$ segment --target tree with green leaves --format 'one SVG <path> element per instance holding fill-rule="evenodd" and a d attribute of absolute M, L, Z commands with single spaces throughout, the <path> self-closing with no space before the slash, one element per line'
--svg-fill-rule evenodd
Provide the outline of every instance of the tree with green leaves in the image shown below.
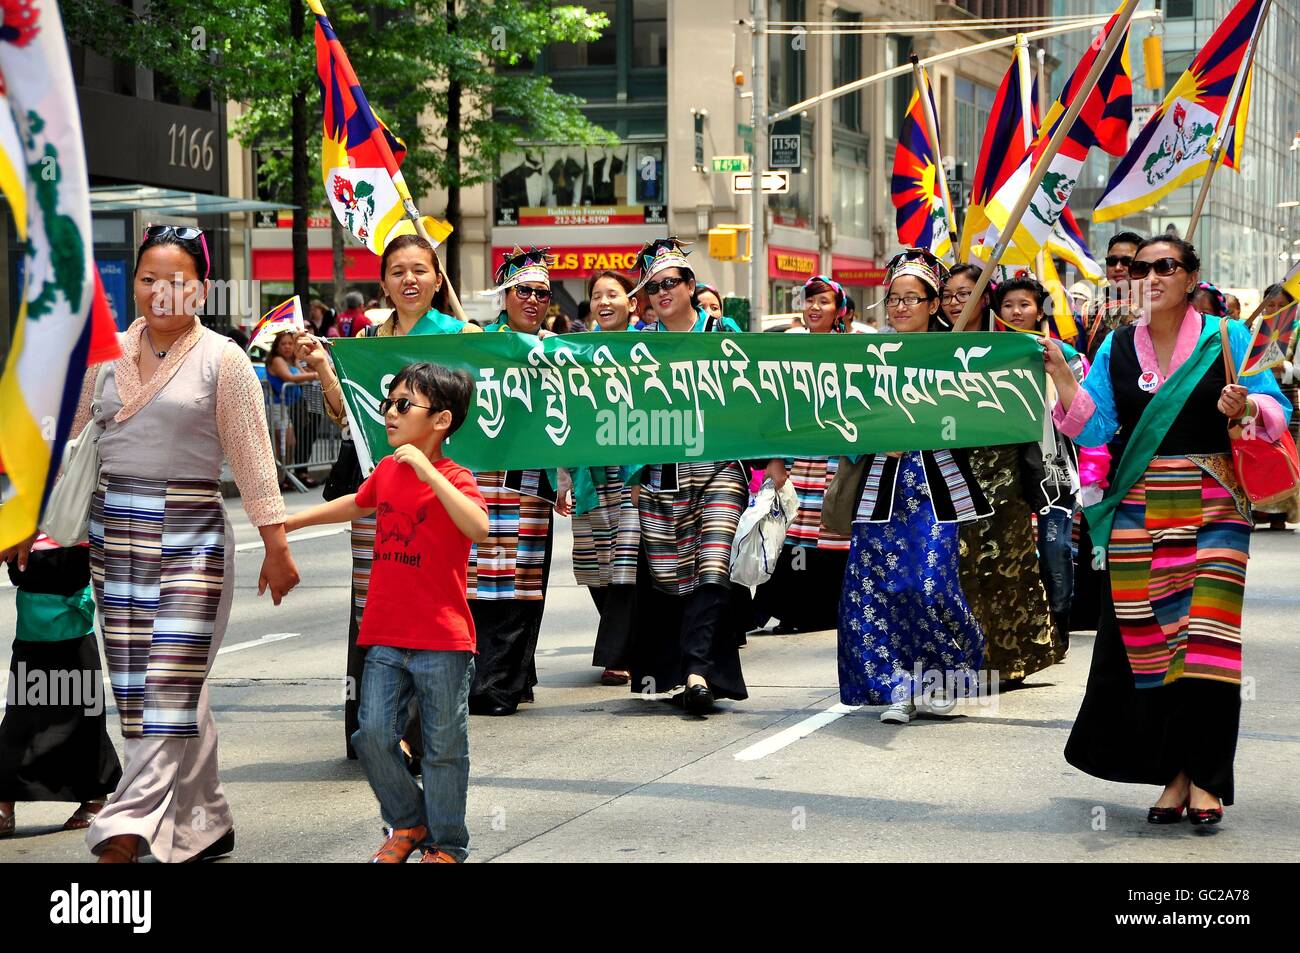
<path fill-rule="evenodd" d="M 460 190 L 494 179 L 500 157 L 522 140 L 580 144 L 613 144 L 613 136 L 586 120 L 577 97 L 559 93 L 527 66 L 550 44 L 596 40 L 609 25 L 605 15 L 541 0 L 501 0 L 488 5 L 455 0 L 373 0 L 359 5 L 336 0 L 324 7 L 375 110 L 408 147 L 402 171 L 416 199 L 434 187 L 448 190 L 445 216 L 456 229 L 446 248 L 449 278 L 459 285 Z M 257 150 L 262 187 L 294 204 L 294 283 L 296 293 L 307 296 L 307 213 L 325 202 L 319 169 L 320 113 L 313 38 L 314 23 L 303 0 L 274 0 L 237 4 L 216 0 L 147 0 L 136 9 L 108 0 L 79 0 L 63 9 L 69 38 L 108 57 L 151 67 L 189 96 L 205 89 L 245 107 L 230 129 L 243 145 Z"/>

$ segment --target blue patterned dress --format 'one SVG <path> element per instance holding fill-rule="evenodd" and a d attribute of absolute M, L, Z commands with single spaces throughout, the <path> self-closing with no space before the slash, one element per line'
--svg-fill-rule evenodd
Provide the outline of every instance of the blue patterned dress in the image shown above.
<path fill-rule="evenodd" d="M 937 521 L 920 454 L 914 451 L 900 459 L 893 508 L 887 522 L 855 522 L 839 609 L 838 658 L 841 702 L 847 705 L 877 705 L 909 700 L 922 692 L 922 684 L 915 682 L 917 672 L 939 671 L 946 682 L 955 677 L 959 692 L 966 679 L 973 680 L 982 662 L 984 636 L 963 595 L 959 580 L 958 523 Z"/>

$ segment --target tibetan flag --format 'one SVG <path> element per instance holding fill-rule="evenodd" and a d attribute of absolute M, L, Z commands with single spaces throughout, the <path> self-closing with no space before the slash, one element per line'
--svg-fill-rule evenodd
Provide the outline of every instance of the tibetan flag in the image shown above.
<path fill-rule="evenodd" d="M 1282 285 L 1284 290 L 1289 294 L 1293 301 L 1300 302 L 1300 264 L 1296 264 L 1291 269 L 1283 280 Z"/>
<path fill-rule="evenodd" d="M 935 145 L 928 136 L 920 89 L 912 96 L 897 143 L 891 186 L 899 240 L 904 247 L 926 249 L 942 260 L 952 261 L 954 252 L 951 228 L 951 212 L 944 198 L 943 182 Z M 933 99 L 927 83 L 925 93 Z"/>
<path fill-rule="evenodd" d="M 1105 271 L 1103 265 L 1093 257 L 1073 212 L 1066 206 L 1049 239 L 1048 248 L 1049 253 L 1060 257 L 1074 266 L 1084 280 L 1096 283 L 1105 281 Z"/>
<path fill-rule="evenodd" d="M 1033 123 L 1031 117 L 1025 115 L 1023 90 L 1034 90 L 1027 59 L 1016 53 L 996 93 L 971 188 L 970 200 L 962 230 L 960 244 L 960 261 L 971 261 L 972 245 L 979 244 L 990 224 L 986 211 L 987 204 L 1027 156 L 1033 141 Z"/>
<path fill-rule="evenodd" d="M 0 458 L 11 482 L 0 508 L 0 548 L 11 546 L 33 534 L 57 472 L 89 366 L 121 355 L 111 315 L 94 262 L 87 168 L 79 113 L 66 41 L 56 0 L 29 0 L 21 5 L 9 5 L 0 28 L 0 186 L 11 204 L 20 241 L 25 242 L 24 285 L 12 342 L 0 384 Z"/>
<path fill-rule="evenodd" d="M 1174 189 L 1203 177 L 1208 171 L 1219 127 L 1223 124 L 1232 87 L 1245 62 L 1252 38 L 1258 32 L 1264 0 L 1240 0 L 1204 45 L 1134 141 L 1115 170 L 1094 211 L 1094 222 L 1110 221 L 1151 208 Z M 1249 78 L 1234 120 L 1235 125 L 1224 164 L 1238 169 L 1250 97 Z"/>
<path fill-rule="evenodd" d="M 295 296 L 277 305 L 260 318 L 250 334 L 249 352 L 256 348 L 269 349 L 276 336 L 285 330 L 300 333 L 306 330 L 299 296 Z"/>
<path fill-rule="evenodd" d="M 1270 369 L 1281 364 L 1286 360 L 1296 333 L 1297 313 L 1300 305 L 1292 304 L 1275 313 L 1256 319 L 1249 350 L 1239 372 L 1239 377 L 1251 376 Z"/>
<path fill-rule="evenodd" d="M 1046 245 L 1054 227 L 1069 200 L 1090 150 L 1095 146 L 1112 155 L 1123 155 L 1127 145 L 1127 134 L 1132 115 L 1132 82 L 1126 25 L 1124 35 L 1102 70 L 1096 86 L 1087 92 L 1082 108 L 1045 174 L 1012 238 L 1015 245 L 1026 260 L 1033 260 Z M 1017 202 L 1071 103 L 1086 92 L 1081 87 L 1117 22 L 1120 11 L 1116 11 L 1095 41 L 1091 43 L 1059 96 L 1046 113 L 1031 152 L 989 202 L 986 213 L 993 227 L 1005 231 Z"/>
<path fill-rule="evenodd" d="M 316 18 L 315 39 L 317 73 L 323 104 L 322 174 L 327 198 L 342 225 L 375 254 L 381 254 L 391 232 L 415 206 L 399 167 L 406 148 L 374 114 L 339 40 L 319 0 L 305 0 Z"/>

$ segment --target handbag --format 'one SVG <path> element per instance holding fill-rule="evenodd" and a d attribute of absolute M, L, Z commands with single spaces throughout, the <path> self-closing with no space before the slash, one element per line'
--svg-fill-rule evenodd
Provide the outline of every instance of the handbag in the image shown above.
<path fill-rule="evenodd" d="M 1300 490 L 1300 457 L 1290 432 L 1285 429 L 1277 442 L 1271 442 L 1256 435 L 1253 426 L 1248 433 L 1239 420 L 1229 421 L 1229 432 L 1233 464 L 1239 483 L 1253 506 L 1272 506 L 1290 499 Z M 1237 376 L 1232 357 L 1226 322 L 1221 322 L 1220 327 L 1225 374 L 1229 384 L 1237 384 Z"/>
<path fill-rule="evenodd" d="M 98 443 L 105 429 L 98 421 L 109 364 L 104 363 L 96 376 L 91 418 L 79 435 L 65 443 L 60 471 L 46 504 L 39 527 L 48 537 L 63 546 L 73 546 L 87 542 L 92 497 L 99 477 L 100 463 Z"/>
<path fill-rule="evenodd" d="M 871 454 L 860 456 L 856 462 L 845 456 L 841 456 L 838 467 L 825 492 L 821 516 L 821 526 L 841 536 L 851 536 L 853 521 L 865 479 L 867 462 Z"/>
<path fill-rule="evenodd" d="M 745 587 L 759 586 L 768 581 L 774 572 L 790 525 L 798 512 L 798 500 L 792 481 L 787 480 L 779 491 L 769 478 L 763 484 L 750 506 L 741 516 L 733 542 L 730 575 L 732 582 Z"/>

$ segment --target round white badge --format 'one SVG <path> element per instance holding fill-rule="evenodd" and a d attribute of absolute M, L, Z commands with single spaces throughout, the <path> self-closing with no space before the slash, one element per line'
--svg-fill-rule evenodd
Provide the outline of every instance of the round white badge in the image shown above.
<path fill-rule="evenodd" d="M 1152 393 L 1158 389 L 1160 382 L 1159 375 L 1153 371 L 1146 371 L 1141 373 L 1138 379 L 1138 387 L 1145 393 Z"/>

